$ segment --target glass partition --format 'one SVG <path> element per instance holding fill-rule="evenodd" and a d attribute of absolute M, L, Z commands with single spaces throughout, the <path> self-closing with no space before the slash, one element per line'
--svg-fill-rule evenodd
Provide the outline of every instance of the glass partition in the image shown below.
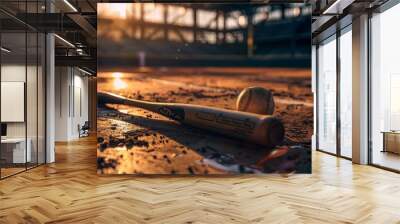
<path fill-rule="evenodd" d="M 45 59 L 46 55 L 45 50 L 45 35 L 9 15 L 0 12 L 0 45 L 1 49 L 0 66 L 0 88 L 1 96 L 0 100 L 1 122 L 0 165 L 0 178 L 4 178 L 36 166 L 45 163 Z M 12 4 L 5 2 L 0 2 L 0 6 L 6 6 L 15 10 L 19 13 L 29 12 L 30 13 L 43 12 L 43 1 L 35 1 L 29 2 L 29 6 L 26 5 L 26 1 L 21 1 L 16 4 Z"/>

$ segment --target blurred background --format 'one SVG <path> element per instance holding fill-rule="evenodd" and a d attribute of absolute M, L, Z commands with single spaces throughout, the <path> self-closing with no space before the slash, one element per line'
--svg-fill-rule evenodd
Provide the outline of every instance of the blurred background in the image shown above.
<path fill-rule="evenodd" d="M 103 3 L 98 5 L 98 61 L 99 69 L 109 69 L 115 66 L 236 66 L 311 67 L 311 6 L 303 4 L 167 4 L 147 3 L 143 4 L 115 3 Z"/>

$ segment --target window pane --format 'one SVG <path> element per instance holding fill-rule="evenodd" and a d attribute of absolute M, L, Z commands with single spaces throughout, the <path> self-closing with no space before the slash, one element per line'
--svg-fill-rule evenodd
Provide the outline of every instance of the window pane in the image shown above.
<path fill-rule="evenodd" d="M 341 134 L 340 138 L 341 148 L 340 146 L 341 155 L 347 157 L 352 158 L 352 34 L 351 30 L 342 35 L 340 38 L 340 96 L 340 117 L 341 125 L 340 123 L 341 130 L 340 134 Z"/>
<path fill-rule="evenodd" d="M 398 52 L 400 52 L 400 31 L 396 28 L 400 19 L 400 3 L 392 8 L 380 14 L 374 15 L 371 20 L 372 36 L 372 52 L 371 56 L 372 62 L 371 86 L 372 90 L 371 97 L 371 117 L 372 123 L 371 127 L 372 139 L 372 163 L 398 170 L 400 170 L 400 113 L 399 109 L 400 81 L 400 65 L 398 57 Z"/>
<path fill-rule="evenodd" d="M 336 41 L 334 36 L 332 40 L 319 46 L 318 51 L 318 121 L 318 148 L 327 152 L 336 153 Z"/>

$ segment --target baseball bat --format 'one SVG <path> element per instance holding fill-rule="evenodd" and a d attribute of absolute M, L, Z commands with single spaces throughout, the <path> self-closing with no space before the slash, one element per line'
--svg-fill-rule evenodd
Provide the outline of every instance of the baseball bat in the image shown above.
<path fill-rule="evenodd" d="M 151 102 L 127 98 L 119 95 L 107 92 L 98 92 L 98 104 L 120 104 L 133 106 L 157 113 L 186 125 L 192 126 L 227 136 L 232 137 L 265 146 L 273 147 L 282 143 L 284 139 L 284 127 L 281 120 L 269 115 L 262 115 L 245 112 L 196 105 L 176 103 L 167 103 Z"/>

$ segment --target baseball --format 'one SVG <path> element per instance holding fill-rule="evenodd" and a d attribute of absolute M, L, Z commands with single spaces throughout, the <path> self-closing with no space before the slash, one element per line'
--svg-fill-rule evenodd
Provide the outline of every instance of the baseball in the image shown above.
<path fill-rule="evenodd" d="M 258 87 L 247 87 L 239 94 L 236 105 L 236 109 L 239 111 L 248 112 L 259 114 L 268 115 L 273 115 L 275 105 L 272 92 L 266 88 Z"/>

